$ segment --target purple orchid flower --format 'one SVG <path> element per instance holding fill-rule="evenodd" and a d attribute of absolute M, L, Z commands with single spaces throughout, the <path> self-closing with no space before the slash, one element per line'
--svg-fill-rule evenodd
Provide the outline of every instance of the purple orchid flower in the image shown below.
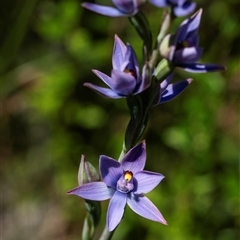
<path fill-rule="evenodd" d="M 102 6 L 97 4 L 89 3 L 86 2 L 82 3 L 82 6 L 94 12 L 104 15 L 112 17 L 131 16 L 135 15 L 138 11 L 140 6 L 141 5 L 146 1 L 144 0 L 120 0 L 112 0 L 112 2 L 115 7 L 106 6 Z"/>
<path fill-rule="evenodd" d="M 147 193 L 154 189 L 161 181 L 165 177 L 161 174 L 144 170 L 146 160 L 146 146 L 144 141 L 130 150 L 124 157 L 121 163 L 107 156 L 100 156 L 100 170 L 103 182 L 95 182 L 87 183 L 68 192 L 69 194 L 73 194 L 89 200 L 100 201 L 111 199 L 108 207 L 107 218 L 107 223 L 109 231 L 113 231 L 122 219 L 126 204 L 136 213 L 143 217 L 153 221 L 159 222 L 163 224 L 168 224 L 160 212 L 152 202 L 146 197 L 143 194 Z"/>
<path fill-rule="evenodd" d="M 180 17 L 185 16 L 193 12 L 196 6 L 196 4 L 197 3 L 186 0 L 149 0 L 150 2 L 151 3 L 156 6 L 162 8 L 166 8 L 164 7 L 171 6 L 173 9 L 173 13 L 174 11 L 175 16 Z"/>
<path fill-rule="evenodd" d="M 159 104 L 161 104 L 170 101 L 176 97 L 183 91 L 187 88 L 186 87 L 193 81 L 190 78 L 185 80 L 179 81 L 175 83 L 171 83 L 172 77 L 173 77 L 173 73 L 172 73 L 160 84 L 159 93 L 160 93 L 158 97 L 156 98 L 156 102 L 155 106 Z"/>
<path fill-rule="evenodd" d="M 162 56 L 166 58 L 176 66 L 180 67 L 189 72 L 202 73 L 214 71 L 225 70 L 224 66 L 216 64 L 202 64 L 197 62 L 200 58 L 202 54 L 203 50 L 202 48 L 198 47 L 199 38 L 198 37 L 198 30 L 201 18 L 202 13 L 202 9 L 201 9 L 189 18 L 183 21 L 175 34 L 170 34 L 166 35 L 160 47 L 160 52 Z"/>
<path fill-rule="evenodd" d="M 136 56 L 134 51 L 130 44 L 125 45 L 117 35 L 115 35 L 115 40 L 112 58 L 112 64 L 113 68 L 111 72 L 111 77 L 97 70 L 92 70 L 103 82 L 109 86 L 109 88 L 100 87 L 91 83 L 84 83 L 84 86 L 86 86 L 103 96 L 111 98 L 119 98 L 126 97 L 137 94 L 143 91 L 150 86 L 150 79 L 145 77 L 145 66 L 143 69 L 142 77 L 139 72 L 139 68 Z"/>

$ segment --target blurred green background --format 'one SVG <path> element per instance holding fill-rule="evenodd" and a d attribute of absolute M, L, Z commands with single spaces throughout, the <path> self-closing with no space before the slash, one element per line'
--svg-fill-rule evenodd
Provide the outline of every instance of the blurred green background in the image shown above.
<path fill-rule="evenodd" d="M 90 70 L 96 69 L 109 74 L 111 69 L 111 58 L 114 33 L 118 34 L 124 42 L 129 42 L 134 48 L 141 63 L 141 42 L 127 18 L 108 18 L 82 9 L 78 0 L 15 0 L 2 2 L 1 14 L 1 130 L 1 220 L 3 240 L 73 240 L 80 239 L 85 213 L 84 202 L 81 198 L 66 195 L 67 191 L 77 186 L 77 174 L 81 153 L 97 168 L 99 155 L 104 154 L 118 159 L 129 117 L 125 99 L 115 100 L 103 98 L 82 85 L 87 81 L 101 85 L 101 81 Z M 127 208 L 123 220 L 113 236 L 113 240 L 137 239 L 146 240 L 239 240 L 239 115 L 240 65 L 239 0 L 217 1 L 198 0 L 198 8 L 203 7 L 203 13 L 200 29 L 200 45 L 204 47 L 202 61 L 222 64 L 227 66 L 228 70 L 220 73 L 194 74 L 177 69 L 174 80 L 192 77 L 194 81 L 188 89 L 176 99 L 153 109 L 148 128 L 144 136 L 146 140 L 148 158 L 146 170 L 161 172 L 166 177 L 156 189 L 147 195 L 158 207 L 168 222 L 168 226 L 149 221 L 137 215 Z M 161 20 L 162 11 L 147 3 L 142 11 L 148 16 L 155 37 Z M 103 213 L 96 235 L 97 240 L 105 223 L 105 217 L 108 201 L 102 203 Z M 183 19 L 178 19 L 173 26 L 173 31 Z M 98 1 L 109 6 L 110 1 Z"/>

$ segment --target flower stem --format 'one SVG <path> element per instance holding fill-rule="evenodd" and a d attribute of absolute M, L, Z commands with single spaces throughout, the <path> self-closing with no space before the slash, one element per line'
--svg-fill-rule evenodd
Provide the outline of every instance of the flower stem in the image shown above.
<path fill-rule="evenodd" d="M 100 236 L 99 240 L 110 240 L 111 239 L 114 232 L 116 228 L 112 231 L 110 232 L 109 233 L 108 229 L 107 225 L 106 225 L 103 231 L 101 236 Z"/>
<path fill-rule="evenodd" d="M 118 159 L 118 162 L 121 162 L 124 157 L 126 153 L 126 149 L 125 144 L 124 142 L 123 147 L 121 153 Z"/>

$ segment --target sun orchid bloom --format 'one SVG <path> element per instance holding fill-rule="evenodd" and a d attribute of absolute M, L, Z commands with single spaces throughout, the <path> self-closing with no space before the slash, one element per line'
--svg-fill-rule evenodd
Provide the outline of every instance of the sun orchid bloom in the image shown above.
<path fill-rule="evenodd" d="M 191 1 L 185 0 L 149 0 L 151 4 L 155 5 L 155 6 L 160 8 L 164 8 L 168 6 L 171 6 L 173 9 L 173 13 L 174 11 L 175 16 L 180 17 L 185 16 L 193 12 L 196 6 L 196 3 Z"/>
<path fill-rule="evenodd" d="M 109 231 L 113 231 L 120 222 L 123 216 L 126 204 L 136 213 L 143 217 L 163 224 L 167 224 L 165 219 L 157 208 L 144 194 L 149 192 L 155 188 L 161 181 L 165 177 L 161 174 L 144 170 L 144 168 L 146 161 L 146 146 L 144 141 L 130 150 L 123 158 L 122 162 L 119 162 L 107 156 L 101 155 L 100 158 L 100 171 L 103 182 L 90 182 L 69 191 L 68 194 L 73 194 L 89 200 L 100 201 L 110 199 L 107 215 L 107 225 Z"/>
<path fill-rule="evenodd" d="M 97 70 L 92 70 L 109 88 L 102 87 L 95 85 L 91 83 L 84 83 L 84 87 L 85 86 L 90 88 L 101 95 L 105 97 L 112 98 L 121 98 L 126 97 L 137 94 L 143 91 L 148 88 L 151 82 L 150 82 L 149 78 L 145 78 L 145 68 L 143 68 L 142 76 L 140 75 L 138 62 L 134 51 L 130 44 L 125 45 L 117 35 L 115 35 L 115 40 L 112 57 L 112 64 L 113 68 L 111 72 L 111 77 Z"/>
<path fill-rule="evenodd" d="M 199 39 L 198 34 L 198 30 L 201 18 L 202 12 L 202 8 L 189 18 L 183 21 L 175 34 L 170 34 L 166 35 L 160 47 L 160 54 L 171 62 L 176 66 L 184 69 L 185 71 L 198 73 L 202 73 L 214 71 L 225 70 L 224 66 L 216 64 L 208 64 L 196 63 L 201 57 L 203 50 L 202 48 L 198 47 Z"/>
<path fill-rule="evenodd" d="M 92 3 L 88 3 L 86 2 L 82 3 L 82 6 L 87 9 L 97 13 L 100 14 L 111 17 L 134 16 L 139 10 L 139 7 L 146 1 L 144 0 L 112 0 L 112 2 L 115 7 L 105 6 L 100 5 Z"/>

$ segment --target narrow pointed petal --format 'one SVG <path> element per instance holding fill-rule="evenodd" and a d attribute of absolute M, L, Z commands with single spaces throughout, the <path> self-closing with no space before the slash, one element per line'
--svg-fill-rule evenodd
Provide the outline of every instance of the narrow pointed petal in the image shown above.
<path fill-rule="evenodd" d="M 122 62 L 123 64 L 125 53 L 126 55 L 127 48 L 120 38 L 116 35 L 115 34 L 115 39 L 113 51 L 112 58 L 112 63 L 113 69 L 117 69 L 120 70 L 121 68 Z"/>
<path fill-rule="evenodd" d="M 137 58 L 135 52 L 132 47 L 128 44 L 127 45 L 127 50 L 126 54 L 125 59 L 128 63 L 128 66 L 127 64 L 126 69 L 133 71 L 136 75 L 135 78 L 138 79 L 139 73 L 139 68 Z"/>
<path fill-rule="evenodd" d="M 131 95 L 135 93 L 134 91 L 136 86 L 136 80 L 134 76 L 133 76 L 129 73 L 121 72 L 123 71 L 115 70 L 113 68 L 111 75 L 112 81 L 111 86 L 112 90 L 116 92 L 120 95 L 127 96 Z"/>
<path fill-rule="evenodd" d="M 171 35 L 175 37 L 173 43 L 174 46 L 177 46 L 177 43 L 180 42 L 184 41 L 186 38 L 188 31 L 188 27 L 187 22 L 188 24 L 189 19 L 186 19 L 186 21 L 185 19 L 179 27 L 176 33 L 176 34 Z"/>
<path fill-rule="evenodd" d="M 174 14 L 179 17 L 185 16 L 193 12 L 196 7 L 196 3 L 194 2 L 189 2 L 187 1 L 183 6 L 175 7 L 174 10 Z"/>
<path fill-rule="evenodd" d="M 174 74 L 174 72 L 170 73 L 166 79 L 160 84 L 161 93 L 164 91 L 171 82 L 172 78 Z"/>
<path fill-rule="evenodd" d="M 122 161 L 122 166 L 124 170 L 125 171 L 129 170 L 130 171 L 134 174 L 138 172 L 143 170 L 145 165 L 146 159 L 146 146 L 145 141 L 144 141 L 139 144 L 131 149 L 124 157 Z"/>
<path fill-rule="evenodd" d="M 199 27 L 201 19 L 202 13 L 202 9 L 199 9 L 191 18 L 194 20 L 192 21 L 191 21 L 188 27 L 188 32 L 196 31 Z"/>
<path fill-rule="evenodd" d="M 92 70 L 93 73 L 98 77 L 107 85 L 111 88 L 112 82 L 113 81 L 109 76 L 104 73 L 101 72 L 97 70 Z"/>
<path fill-rule="evenodd" d="M 111 78 L 107 75 L 97 70 L 93 70 L 93 73 L 96 75 L 106 84 L 114 91 L 116 95 L 121 96 L 127 96 L 132 94 L 135 88 L 136 84 L 136 79 L 132 75 L 121 71 L 116 69 L 113 69 L 111 74 Z M 99 90 L 97 89 L 95 88 L 95 90 Z M 99 87 L 98 87 L 96 88 L 101 88 Z"/>
<path fill-rule="evenodd" d="M 163 175 L 158 173 L 147 171 L 143 171 L 136 173 L 134 176 L 137 181 L 137 189 L 135 192 L 136 194 L 140 194 L 147 193 L 154 189 L 161 181 L 164 177 Z"/>
<path fill-rule="evenodd" d="M 196 73 L 202 73 L 218 71 L 226 70 L 226 67 L 222 65 L 214 64 L 209 64 L 193 63 L 189 63 L 187 64 L 178 64 L 178 67 L 180 67 L 184 69 L 186 71 Z"/>
<path fill-rule="evenodd" d="M 144 64 L 142 71 L 142 76 L 143 77 L 139 76 L 139 80 L 141 80 L 139 82 L 140 84 L 137 89 L 135 93 L 135 94 L 143 92 L 144 90 L 148 88 L 151 84 L 152 76 L 152 72 L 151 72 L 149 67 L 145 65 Z"/>
<path fill-rule="evenodd" d="M 178 28 L 177 33 L 174 44 L 176 47 L 177 42 L 185 41 L 186 38 L 190 38 L 191 36 L 196 34 L 197 33 L 201 18 L 202 10 L 201 8 L 199 11 L 198 11 L 189 18 L 184 20 L 180 25 L 179 30 Z"/>
<path fill-rule="evenodd" d="M 133 0 L 123 0 L 125 1 L 117 0 L 112 0 L 113 3 L 117 8 L 118 9 L 121 11 L 125 13 L 132 14 L 135 10 L 135 5 Z"/>
<path fill-rule="evenodd" d="M 87 9 L 97 13 L 100 14 L 107 16 L 114 17 L 128 16 L 129 14 L 124 13 L 113 7 L 105 6 L 103 6 L 96 4 L 84 2 L 83 4 L 82 2 L 82 7 L 86 8 Z"/>
<path fill-rule="evenodd" d="M 117 98 L 121 98 L 124 97 L 117 94 L 117 93 L 110 89 L 101 87 L 98 86 L 90 83 L 84 83 L 84 86 L 88 87 L 96 92 L 101 95 L 108 98 L 119 99 Z"/>
<path fill-rule="evenodd" d="M 195 13 L 190 17 L 191 18 L 185 20 L 181 25 L 184 24 L 188 25 L 187 26 L 187 32 L 189 33 L 197 31 L 200 24 L 202 12 L 202 9 L 200 9 Z"/>
<path fill-rule="evenodd" d="M 114 189 L 107 187 L 107 185 L 103 182 L 90 182 L 92 183 L 87 183 L 83 185 L 69 191 L 68 194 L 73 194 L 89 200 L 101 201 L 109 199 L 112 197 L 115 191 Z"/>
<path fill-rule="evenodd" d="M 181 81 L 168 85 L 168 86 L 165 91 L 163 91 L 160 97 L 158 104 L 161 104 L 171 100 L 178 96 L 182 91 L 186 89 L 186 88 L 192 81 L 192 79 L 189 79 Z"/>
<path fill-rule="evenodd" d="M 141 216 L 150 220 L 162 223 L 163 224 L 167 225 L 167 223 L 166 221 L 160 212 L 157 208 L 147 197 L 139 195 L 135 195 L 128 198 L 127 201 L 128 206 L 136 213 Z"/>
<path fill-rule="evenodd" d="M 111 200 L 110 201 L 107 214 L 107 219 L 108 229 L 109 231 L 113 231 L 122 219 L 124 211 L 126 204 L 127 199 L 127 195 L 120 192 L 116 191 Z"/>
<path fill-rule="evenodd" d="M 103 180 L 107 186 L 112 186 L 110 187 L 116 188 L 117 184 L 117 182 L 122 175 L 123 173 L 123 169 L 120 163 L 117 161 L 107 156 L 103 155 L 101 155 L 100 158 L 100 164 L 99 162 L 100 168 L 100 172 Z"/>

